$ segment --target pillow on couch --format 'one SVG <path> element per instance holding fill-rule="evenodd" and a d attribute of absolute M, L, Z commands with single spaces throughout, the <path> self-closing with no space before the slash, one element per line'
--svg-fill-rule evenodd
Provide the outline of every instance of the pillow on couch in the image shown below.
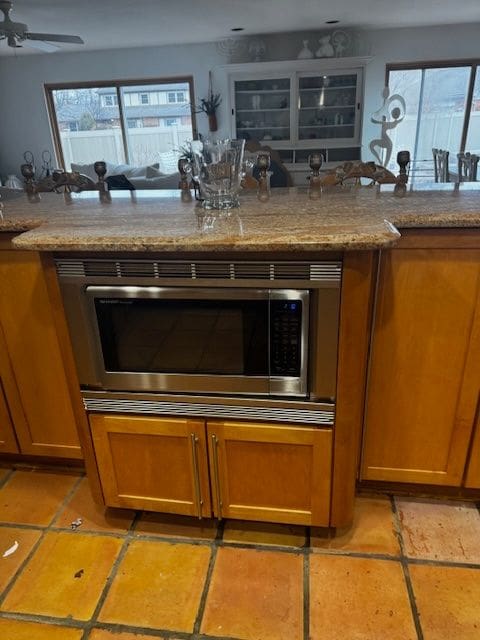
<path fill-rule="evenodd" d="M 110 175 L 124 175 L 128 178 L 134 178 L 145 177 L 147 172 L 151 168 L 159 170 L 159 163 L 155 163 L 157 164 L 139 166 L 129 165 L 128 164 L 113 166 L 109 172 Z"/>

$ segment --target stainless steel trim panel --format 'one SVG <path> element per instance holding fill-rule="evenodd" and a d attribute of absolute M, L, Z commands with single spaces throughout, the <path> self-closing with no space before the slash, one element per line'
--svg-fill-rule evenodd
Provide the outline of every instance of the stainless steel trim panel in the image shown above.
<path fill-rule="evenodd" d="M 342 265 L 341 261 L 322 261 L 314 263 L 301 261 L 209 261 L 205 260 L 193 261 L 123 259 L 57 258 L 55 262 L 59 278 L 122 278 L 126 279 L 137 278 L 150 278 L 164 280 L 180 279 L 193 281 L 204 280 L 264 281 L 291 280 L 320 283 L 339 283 L 341 279 Z"/>
<path fill-rule="evenodd" d="M 83 401 L 87 411 L 94 412 L 136 413 L 145 414 L 193 416 L 211 418 L 225 418 L 266 421 L 275 422 L 286 422 L 308 424 L 325 427 L 334 425 L 335 415 L 335 408 L 333 404 L 328 408 L 321 410 L 308 410 L 293 408 L 232 405 L 195 403 L 184 402 L 180 400 L 173 402 L 150 400 L 110 398 L 106 397 L 89 397 L 84 395 Z"/>

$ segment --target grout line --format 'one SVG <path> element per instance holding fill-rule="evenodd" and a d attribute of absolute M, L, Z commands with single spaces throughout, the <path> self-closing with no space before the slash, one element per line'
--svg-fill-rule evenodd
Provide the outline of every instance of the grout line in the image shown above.
<path fill-rule="evenodd" d="M 84 477 L 85 476 L 80 476 L 74 484 L 60 505 L 50 523 L 48 526 L 49 530 L 53 526 L 65 509 L 73 497 L 79 487 L 80 484 Z"/>
<path fill-rule="evenodd" d="M 218 551 L 218 547 L 213 546 L 208 568 L 203 589 L 200 600 L 196 618 L 194 623 L 193 634 L 196 635 L 200 633 L 200 629 L 204 614 L 206 605 L 207 597 L 209 591 L 214 568 Z"/>
<path fill-rule="evenodd" d="M 0 482 L 0 489 L 4 487 L 8 482 L 14 473 L 15 472 L 15 468 L 11 468 L 7 473 L 2 479 Z"/>
<path fill-rule="evenodd" d="M 90 631 L 97 622 L 97 618 L 103 606 L 119 568 L 125 556 L 130 544 L 134 540 L 133 533 L 134 529 L 138 520 L 141 516 L 141 512 L 137 512 L 131 523 L 128 531 L 124 537 L 124 541 L 121 547 L 117 557 L 113 564 L 97 603 L 96 607 L 85 629 L 82 640 L 86 640 Z"/>
<path fill-rule="evenodd" d="M 403 571 L 406 587 L 411 609 L 413 620 L 417 634 L 418 640 L 424 640 L 424 636 L 420 620 L 420 615 L 418 610 L 413 586 L 410 575 L 408 561 L 405 552 L 404 544 L 399 515 L 396 506 L 395 500 L 393 495 L 390 495 L 390 502 L 392 510 L 394 526 L 396 534 L 397 534 L 400 547 L 400 560 Z"/>
<path fill-rule="evenodd" d="M 6 522 L 0 522 L 0 528 L 15 528 L 25 530 L 44 531 L 48 526 L 42 525 L 33 525 L 20 523 Z"/>
<path fill-rule="evenodd" d="M 45 615 L 14 612 L 0 611 L 0 618 L 26 622 L 32 622 L 42 624 L 47 624 L 57 626 L 62 626 L 79 629 L 83 629 L 87 623 L 83 621 L 72 618 L 62 618 Z"/>
<path fill-rule="evenodd" d="M 480 569 L 480 563 L 472 563 L 456 561 L 423 559 L 424 558 L 417 558 L 405 557 L 409 565 L 418 565 L 438 567 L 455 568 L 460 568 L 476 570 Z"/>
<path fill-rule="evenodd" d="M 310 554 L 306 553 L 303 559 L 303 640 L 310 640 Z"/>

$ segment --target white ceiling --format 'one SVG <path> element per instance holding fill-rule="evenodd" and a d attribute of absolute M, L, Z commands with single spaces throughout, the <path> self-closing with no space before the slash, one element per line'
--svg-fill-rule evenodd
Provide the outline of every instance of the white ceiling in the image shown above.
<path fill-rule="evenodd" d="M 243 36 L 291 31 L 326 29 L 325 20 L 340 19 L 339 27 L 384 28 L 480 22 L 480 0 L 373 0 L 14 0 L 12 18 L 16 21 L 28 23 L 30 31 L 81 35 L 86 45 L 62 45 L 63 51 L 105 49 L 127 47 L 193 43 L 220 40 L 237 35 Z M 13 54 L 14 50 L 8 48 L 5 42 L 0 42 L 0 55 Z M 244 27 L 242 34 L 234 34 L 229 30 L 234 27 Z"/>

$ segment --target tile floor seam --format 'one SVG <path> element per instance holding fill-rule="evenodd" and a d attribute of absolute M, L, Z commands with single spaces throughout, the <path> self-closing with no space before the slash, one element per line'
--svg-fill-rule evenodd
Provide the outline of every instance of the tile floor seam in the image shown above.
<path fill-rule="evenodd" d="M 77 490 L 84 476 L 80 476 L 74 484 L 63 500 L 59 506 L 47 528 L 51 529 L 73 497 Z"/>
<path fill-rule="evenodd" d="M 0 618 L 20 621 L 25 622 L 30 622 L 42 624 L 48 624 L 58 626 L 62 626 L 79 629 L 84 629 L 87 622 L 71 618 L 51 616 L 39 614 L 32 614 L 20 612 L 0 611 Z"/>
<path fill-rule="evenodd" d="M 95 626 L 99 614 L 103 606 L 115 578 L 117 576 L 118 570 L 125 556 L 131 542 L 135 539 L 133 535 L 134 528 L 138 519 L 141 517 L 141 512 L 137 512 L 130 525 L 129 529 L 125 535 L 124 533 L 124 541 L 114 562 L 111 568 L 102 591 L 97 601 L 97 603 L 93 613 L 86 625 L 85 630 L 82 636 L 82 640 L 86 640 L 91 630 Z"/>
<path fill-rule="evenodd" d="M 463 568 L 467 569 L 480 570 L 480 564 L 476 563 L 459 562 L 455 561 L 443 560 L 434 560 L 418 558 L 411 558 L 407 556 L 405 558 L 409 565 L 418 565 L 438 567 L 453 568 Z"/>
<path fill-rule="evenodd" d="M 30 551 L 25 558 L 18 568 L 9 581 L 7 585 L 0 595 L 0 608 L 15 584 L 17 579 L 23 572 L 26 566 L 30 561 L 38 549 L 45 537 L 48 529 L 44 529 L 36 543 L 35 542 Z"/>
<path fill-rule="evenodd" d="M 143 627 L 118 623 L 112 623 L 96 621 L 92 628 L 87 630 L 91 633 L 92 629 L 100 629 L 110 631 L 114 633 L 132 633 L 136 635 L 144 635 L 154 637 L 159 637 L 166 640 L 172 639 L 179 640 L 246 640 L 235 636 L 214 636 L 207 634 L 198 634 L 181 631 L 176 631 L 169 629 L 155 629 L 148 627 Z M 90 637 L 88 635 L 81 640 L 86 640 Z"/>
<path fill-rule="evenodd" d="M 310 553 L 305 553 L 303 560 L 303 640 L 310 640 Z"/>
<path fill-rule="evenodd" d="M 42 525 L 36 525 L 17 523 L 10 522 L 6 521 L 2 521 L 0 524 L 0 528 L 12 528 L 12 527 L 24 530 L 45 531 L 47 527 Z"/>
<path fill-rule="evenodd" d="M 193 629 L 193 636 L 198 635 L 200 632 L 201 624 L 203 620 L 206 604 L 216 560 L 218 550 L 218 546 L 214 545 L 211 554 L 203 588 L 198 607 Z"/>
<path fill-rule="evenodd" d="M 408 560 L 405 554 L 405 549 L 400 520 L 395 501 L 394 495 L 389 495 L 393 516 L 394 527 L 398 537 L 400 549 L 400 561 L 402 568 L 409 601 L 413 620 L 418 639 L 419 640 L 424 640 L 423 630 L 421 625 L 420 616 L 416 601 L 414 589 L 409 570 Z"/>
<path fill-rule="evenodd" d="M 4 487 L 8 482 L 12 475 L 13 475 L 15 471 L 14 467 L 7 472 L 7 474 L 1 479 L 0 484 L 0 489 Z"/>

